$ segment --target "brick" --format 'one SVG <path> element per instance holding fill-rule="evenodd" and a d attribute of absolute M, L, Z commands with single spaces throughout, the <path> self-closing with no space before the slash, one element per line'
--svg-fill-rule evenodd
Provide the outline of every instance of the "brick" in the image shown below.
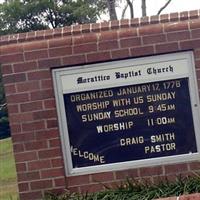
<path fill-rule="evenodd" d="M 106 51 L 105 52 L 93 53 L 87 54 L 87 61 L 90 62 L 91 62 L 106 61 L 110 59 L 111 57 L 111 56 L 110 52 Z"/>
<path fill-rule="evenodd" d="M 139 25 L 139 18 L 134 18 L 130 20 L 130 25 L 133 27 L 138 27 Z"/>
<path fill-rule="evenodd" d="M 21 41 L 25 41 L 27 37 L 27 33 L 20 33 L 19 36 L 18 41 L 23 42 Z"/>
<path fill-rule="evenodd" d="M 31 171 L 44 169 L 51 168 L 51 164 L 50 160 L 38 160 L 36 161 L 28 162 L 28 166 L 27 164 L 28 168 L 28 170 Z"/>
<path fill-rule="evenodd" d="M 28 80 L 35 80 L 46 79 L 51 78 L 51 75 L 49 70 L 40 70 L 42 71 L 30 72 L 27 74 Z"/>
<path fill-rule="evenodd" d="M 72 37 L 71 36 L 69 37 L 61 38 L 57 38 L 49 40 L 48 44 L 49 42 L 49 48 L 60 47 L 66 46 L 70 46 L 72 43 Z"/>
<path fill-rule="evenodd" d="M 112 58 L 114 59 L 125 58 L 129 57 L 129 49 L 118 49 L 120 50 L 115 50 L 111 51 Z"/>
<path fill-rule="evenodd" d="M 70 36 L 72 34 L 72 30 L 71 26 L 67 26 L 63 28 L 63 36 Z"/>
<path fill-rule="evenodd" d="M 71 55 L 72 53 L 72 47 L 68 46 L 69 47 L 61 47 L 49 49 L 49 53 L 50 57 L 58 57 L 62 56 Z"/>
<path fill-rule="evenodd" d="M 29 133 L 25 133 L 21 134 L 17 133 L 19 134 L 12 135 L 12 139 L 14 143 L 17 142 L 22 142 L 20 141 L 26 142 L 35 140 L 35 136 L 34 133 L 30 132 Z"/>
<path fill-rule="evenodd" d="M 18 188 L 20 192 L 29 191 L 29 184 L 27 183 L 19 183 L 18 186 Z"/>
<path fill-rule="evenodd" d="M 86 63 L 86 59 L 85 55 L 75 55 L 71 56 L 63 57 L 63 61 L 62 61 L 64 65 L 71 65 L 78 64 L 82 64 Z"/>
<path fill-rule="evenodd" d="M 33 102 L 25 103 L 21 104 L 20 107 L 21 112 L 26 112 L 40 110 L 43 108 L 43 104 L 42 101 L 36 101 L 38 102 Z"/>
<path fill-rule="evenodd" d="M 15 153 L 15 158 L 16 162 L 20 162 L 29 161 L 36 160 L 37 159 L 37 155 L 36 152 L 32 151 L 33 152 L 27 152 L 19 153 Z"/>
<path fill-rule="evenodd" d="M 33 122 L 22 123 L 22 130 L 25 132 L 37 130 L 41 130 L 45 129 L 45 125 L 44 121 L 40 121 L 42 120 Z"/>
<path fill-rule="evenodd" d="M 13 151 L 16 153 L 24 152 L 25 149 L 23 144 L 13 144 Z"/>
<path fill-rule="evenodd" d="M 68 187 L 72 186 L 83 185 L 89 184 L 89 175 L 81 175 L 79 176 L 72 176 L 67 178 L 67 185 Z"/>
<path fill-rule="evenodd" d="M 39 190 L 43 189 L 52 188 L 53 186 L 52 180 L 40 180 L 38 181 L 30 182 L 31 191 L 32 190 Z"/>
<path fill-rule="evenodd" d="M 73 37 L 73 45 L 77 45 L 78 43 L 78 45 L 82 44 L 95 43 L 97 42 L 97 34 L 95 33 L 87 33 L 89 34 L 84 34 L 76 36 Z"/>
<path fill-rule="evenodd" d="M 132 29 L 134 28 L 130 29 L 124 29 L 118 30 L 119 38 L 127 38 L 132 37 L 130 38 L 137 36 L 137 29 Z"/>
<path fill-rule="evenodd" d="M 6 55 L 0 55 L 0 63 L 4 63 L 4 64 L 8 63 L 12 63 L 23 62 L 24 60 L 23 54 L 21 53 L 16 53 L 18 54 Z"/>
<path fill-rule="evenodd" d="M 37 111 L 33 113 L 33 119 L 36 120 L 46 119 L 55 118 L 57 117 L 57 114 L 55 109 L 51 110 L 49 110 Z"/>
<path fill-rule="evenodd" d="M 92 182 L 105 182 L 114 180 L 113 172 L 103 172 L 105 173 L 92 174 L 91 177 Z"/>
<path fill-rule="evenodd" d="M 144 36 L 142 39 L 144 44 L 147 45 L 145 44 L 149 44 L 162 43 L 166 42 L 166 36 L 164 34 L 160 34 L 158 35 Z"/>
<path fill-rule="evenodd" d="M 190 171 L 191 170 L 200 170 L 200 162 L 196 161 L 197 162 L 193 162 L 189 164 Z"/>
<path fill-rule="evenodd" d="M 14 63 L 13 68 L 15 73 L 26 72 L 31 71 L 37 69 L 37 62 L 33 61 L 29 62 L 26 62 L 15 64 Z"/>
<path fill-rule="evenodd" d="M 15 44 L 13 45 L 7 45 L 0 47 L 0 55 L 4 55 L 9 54 L 11 57 L 12 55 L 10 54 L 14 54 L 21 53 L 23 52 L 23 49 L 21 45 Z"/>
<path fill-rule="evenodd" d="M 186 21 L 182 21 L 184 22 L 169 23 L 164 24 L 164 31 L 167 32 L 181 31 L 188 30 L 189 26 L 188 28 L 188 22 Z"/>
<path fill-rule="evenodd" d="M 17 122 L 21 123 L 24 122 L 22 123 L 27 122 L 34 120 L 33 119 L 33 115 L 30 111 L 29 113 L 22 113 L 12 114 L 9 118 L 11 123 L 19 123 Z"/>
<path fill-rule="evenodd" d="M 118 43 L 118 41 L 116 40 L 111 41 L 99 42 L 99 50 L 108 50 L 115 49 L 119 48 Z"/>
<path fill-rule="evenodd" d="M 16 94 L 7 96 L 7 103 L 18 103 L 27 102 L 29 99 L 29 95 L 27 93 L 23 93 L 21 94 Z"/>
<path fill-rule="evenodd" d="M 97 44 L 95 43 L 89 43 L 87 44 L 77 45 L 73 47 L 73 52 L 76 54 L 80 53 L 85 54 L 83 53 L 93 52 L 97 51 Z"/>
<path fill-rule="evenodd" d="M 176 32 L 168 33 L 167 36 L 167 40 L 170 41 L 174 41 L 185 40 L 190 39 L 190 32 L 188 31 L 183 31 L 181 32 Z"/>
<path fill-rule="evenodd" d="M 44 58 L 47 58 L 48 57 L 48 53 L 47 50 L 38 50 L 34 51 L 26 52 L 24 54 L 26 62 L 27 61 L 32 60 L 36 60 Z"/>
<path fill-rule="evenodd" d="M 38 153 L 39 158 L 42 159 L 46 159 L 51 158 L 58 157 L 62 155 L 61 150 L 60 148 L 53 148 L 55 149 L 42 150 L 41 149 Z"/>
<path fill-rule="evenodd" d="M 53 87 L 53 83 L 51 79 L 46 79 L 48 80 L 41 80 L 41 89 L 52 89 Z"/>
<path fill-rule="evenodd" d="M 48 45 L 47 40 L 43 40 L 45 41 L 35 41 L 23 44 L 23 47 L 24 51 L 31 51 L 35 50 L 44 49 L 48 48 Z"/>
<path fill-rule="evenodd" d="M 101 32 L 99 35 L 99 41 L 104 42 L 102 41 L 116 40 L 117 40 L 118 36 L 117 32 L 115 31 L 108 31 L 106 32 Z"/>
<path fill-rule="evenodd" d="M 132 38 L 122 39 L 120 40 L 120 44 L 121 48 L 131 47 L 136 46 L 140 46 L 141 44 L 141 38 L 139 37 L 134 37 Z"/>
<path fill-rule="evenodd" d="M 51 120 L 47 120 L 46 125 L 47 123 L 47 128 L 53 128 L 58 127 L 58 121 L 53 119 Z"/>
<path fill-rule="evenodd" d="M 163 175 L 163 171 L 162 167 L 161 167 L 157 166 L 159 167 L 155 167 L 141 168 L 139 169 L 139 173 L 141 177 L 148 176 L 159 175 Z"/>
<path fill-rule="evenodd" d="M 172 174 L 180 173 L 184 172 L 188 170 L 188 165 L 186 164 L 178 164 L 174 165 L 169 165 L 165 166 L 165 174 L 171 174 L 174 173 Z"/>
<path fill-rule="evenodd" d="M 41 170 L 41 178 L 47 178 L 60 177 L 64 177 L 65 175 L 64 169 L 62 168 L 59 168 L 55 169 L 51 169 Z"/>
<path fill-rule="evenodd" d="M 61 147 L 61 143 L 60 139 L 56 138 L 56 139 L 49 140 L 49 146 L 52 147 Z"/>
<path fill-rule="evenodd" d="M 29 142 L 24 144 L 26 152 L 27 151 L 38 150 L 43 149 L 47 149 L 48 145 L 47 147 L 47 142 L 45 141 L 38 141 L 34 142 Z"/>
<path fill-rule="evenodd" d="M 78 35 L 79 34 L 80 35 L 82 31 L 81 30 L 81 25 L 77 24 L 78 25 L 72 25 L 72 34 L 74 35 Z"/>
<path fill-rule="evenodd" d="M 31 99 L 32 101 L 39 100 L 51 99 L 54 95 L 53 91 L 51 90 L 53 89 L 43 89 L 45 90 L 35 91 L 30 93 L 31 97 Z"/>
<path fill-rule="evenodd" d="M 133 48 L 130 49 L 131 53 L 131 55 L 136 57 L 137 56 L 152 55 L 154 52 L 154 47 L 152 46 L 145 46 L 141 47 L 137 47 Z"/>
<path fill-rule="evenodd" d="M 29 92 L 37 90 L 41 89 L 40 88 L 40 86 L 38 81 L 27 81 L 29 82 L 25 81 L 27 82 L 19 83 L 16 85 L 17 89 L 17 92 L 21 93 L 22 92 Z"/>
<path fill-rule="evenodd" d="M 159 15 L 152 15 L 154 16 L 150 16 L 150 24 L 158 24 L 159 22 Z"/>
<path fill-rule="evenodd" d="M 164 23 L 169 22 L 169 14 L 164 14 L 160 15 L 160 22 Z"/>
<path fill-rule="evenodd" d="M 46 59 L 40 60 L 38 62 L 38 67 L 41 69 L 50 68 L 54 67 L 58 67 L 61 66 L 61 58 L 48 58 L 50 59 Z"/>
<path fill-rule="evenodd" d="M 36 31 L 36 39 L 39 40 L 43 40 L 45 37 L 45 30 L 38 30 L 40 31 Z"/>
<path fill-rule="evenodd" d="M 54 183 L 55 187 L 64 186 L 66 185 L 66 179 L 64 178 L 56 178 L 55 180 L 54 178 Z"/>
<path fill-rule="evenodd" d="M 178 21 L 179 17 L 179 13 L 177 12 L 175 13 L 170 13 L 170 22 L 177 21 Z"/>
<path fill-rule="evenodd" d="M 22 82 L 26 81 L 26 77 L 25 73 L 21 73 L 19 74 L 15 74 L 7 75 L 3 76 L 3 80 L 4 84 L 15 83 Z"/>
<path fill-rule="evenodd" d="M 191 35 L 193 39 L 198 38 L 200 38 L 200 27 L 199 29 L 195 29 L 191 31 Z"/>
<path fill-rule="evenodd" d="M 12 136 L 21 132 L 21 125 L 19 124 L 11 124 L 13 125 L 9 128 L 11 128 Z M 9 113 L 10 113 L 10 112 L 9 111 Z"/>
<path fill-rule="evenodd" d="M 90 24 L 82 24 L 81 27 L 82 33 L 89 33 L 90 31 Z"/>
<path fill-rule="evenodd" d="M 30 191 L 32 192 L 28 192 L 20 193 L 20 200 L 41 200 L 42 196 L 42 192 L 40 191 L 34 192 Z"/>
<path fill-rule="evenodd" d="M 111 29 L 118 29 L 120 25 L 119 24 L 119 20 L 112 20 L 111 23 Z"/>
<path fill-rule="evenodd" d="M 190 19 L 194 19 L 199 17 L 198 14 L 198 10 L 193 10 L 189 11 L 189 17 Z"/>
<path fill-rule="evenodd" d="M 8 74 L 12 74 L 13 72 L 13 68 L 11 64 L 6 65 L 5 63 L 5 65 L 1 65 L 1 73 L 4 75 Z"/>
<path fill-rule="evenodd" d="M 138 169 L 133 169 L 129 170 L 126 170 L 114 172 L 116 173 L 116 179 L 124 179 L 124 180 L 128 178 L 134 178 L 139 176 L 138 171 Z"/>
<path fill-rule="evenodd" d="M 149 17 L 147 15 L 146 17 L 142 17 L 140 20 L 140 25 L 142 26 L 150 24 L 149 23 Z"/>
<path fill-rule="evenodd" d="M 8 110 L 9 114 L 14 114 L 19 113 L 19 106 L 17 105 L 7 105 Z"/>
<path fill-rule="evenodd" d="M 5 85 L 4 88 L 6 95 L 8 95 L 16 93 L 16 89 L 15 84 L 8 84 L 10 85 Z"/>
<path fill-rule="evenodd" d="M 189 195 L 184 195 L 179 198 L 181 200 L 199 200 L 200 198 L 200 194 L 191 194 Z"/>
<path fill-rule="evenodd" d="M 142 27 L 139 28 L 139 35 L 143 36 L 144 35 L 148 35 L 159 34 L 163 33 L 163 25 L 161 24 L 157 24 L 159 25 L 150 25 Z"/>
<path fill-rule="evenodd" d="M 165 53 L 169 52 L 178 51 L 179 50 L 178 43 L 177 42 L 174 42 L 165 44 L 156 45 L 156 53 Z"/>
<path fill-rule="evenodd" d="M 90 184 L 88 185 L 84 185 L 80 186 L 80 192 L 83 193 L 94 193 L 98 191 L 100 191 L 104 189 L 104 186 L 101 184 Z"/>
<path fill-rule="evenodd" d="M 37 131 L 36 134 L 36 139 L 39 140 L 48 139 L 59 138 L 60 136 L 58 129 L 59 128 L 55 129 L 51 129 L 49 130 Z"/>
<path fill-rule="evenodd" d="M 91 24 L 91 31 L 94 32 L 100 32 L 100 23 L 95 23 Z"/>
<path fill-rule="evenodd" d="M 196 40 L 182 41 L 180 42 L 180 46 L 182 50 L 184 50 L 198 48 L 199 46 L 200 39 L 194 39 Z"/>
<path fill-rule="evenodd" d="M 108 22 L 104 21 L 106 22 L 101 22 L 100 25 L 101 31 L 105 31 L 109 30 L 110 26 L 109 28 L 109 22 Z"/>
<path fill-rule="evenodd" d="M 187 20 L 189 18 L 189 14 L 188 11 L 183 11 L 185 12 L 181 12 L 180 15 L 180 20 Z"/>
<path fill-rule="evenodd" d="M 49 99 L 51 100 L 46 100 L 44 101 L 44 105 L 45 109 L 51 109 L 56 107 L 56 104 L 55 99 Z"/>
<path fill-rule="evenodd" d="M 129 19 L 124 19 L 120 20 L 120 28 L 128 28 L 129 26 Z"/>
<path fill-rule="evenodd" d="M 26 163 L 16 163 L 16 170 L 18 173 L 22 172 L 26 172 L 27 170 Z"/>
<path fill-rule="evenodd" d="M 61 158 L 55 158 L 57 159 L 53 159 L 51 160 L 52 166 L 53 167 L 63 167 L 64 166 L 63 159 Z"/>

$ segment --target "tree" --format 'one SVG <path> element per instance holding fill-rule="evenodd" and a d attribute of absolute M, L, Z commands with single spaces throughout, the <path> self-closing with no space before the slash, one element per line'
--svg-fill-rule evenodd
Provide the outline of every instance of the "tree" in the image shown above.
<path fill-rule="evenodd" d="M 134 0 L 107 0 L 108 9 L 110 17 L 111 20 L 115 19 L 116 21 L 117 17 L 116 12 L 116 8 L 118 5 L 119 7 L 122 2 L 127 2 L 123 10 L 122 8 L 122 13 L 121 18 L 124 18 L 126 12 L 128 7 L 129 7 L 130 13 L 130 18 L 134 18 Z M 142 17 L 148 16 L 147 15 L 147 11 L 146 0 L 139 0 L 141 1 L 141 5 Z M 156 15 L 160 15 L 163 10 L 167 7 L 172 0 L 166 0 L 166 2 L 159 10 L 156 14 Z"/>
<path fill-rule="evenodd" d="M 77 1 L 71 0 L 8 0 L 1 4 L 0 5 L 0 23 L 1 27 L 0 34 L 5 34 L 23 32 L 45 29 L 54 28 L 75 24 L 91 23 L 96 22 L 97 19 L 105 9 L 106 5 L 105 1 L 99 0 L 75 0 Z"/>
<path fill-rule="evenodd" d="M 2 78 L 0 75 L 0 139 L 10 136 L 9 124 L 8 120 L 7 107 L 6 109 L 5 96 L 2 82 Z"/>

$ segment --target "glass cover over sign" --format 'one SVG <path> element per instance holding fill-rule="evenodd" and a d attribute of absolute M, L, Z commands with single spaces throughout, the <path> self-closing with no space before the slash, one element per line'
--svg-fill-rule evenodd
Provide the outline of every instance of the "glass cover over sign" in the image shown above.
<path fill-rule="evenodd" d="M 54 77 L 55 87 L 62 140 L 63 144 L 63 150 L 68 174 L 80 174 L 110 170 L 142 166 L 154 165 L 162 163 L 171 163 L 197 159 L 198 153 L 198 136 L 197 124 L 199 124 L 199 106 L 197 88 L 195 79 L 193 61 L 191 52 L 187 52 L 136 59 L 132 59 L 64 69 L 54 71 Z"/>

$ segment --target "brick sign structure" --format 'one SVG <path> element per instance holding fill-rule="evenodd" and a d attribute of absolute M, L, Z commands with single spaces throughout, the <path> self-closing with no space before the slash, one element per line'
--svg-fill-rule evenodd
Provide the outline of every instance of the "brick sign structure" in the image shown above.
<path fill-rule="evenodd" d="M 58 29 L 32 32 L 0 37 L 0 62 L 4 82 L 15 156 L 20 196 L 21 200 L 40 200 L 46 191 L 62 192 L 65 188 L 73 192 L 93 192 L 103 189 L 103 185 L 113 186 L 129 177 L 140 178 L 155 182 L 166 177 L 173 179 L 179 174 L 187 175 L 200 170 L 198 138 L 200 124 L 198 118 L 199 108 L 197 83 L 200 84 L 200 14 L 198 10 L 187 12 L 175 13 L 138 19 L 107 22 L 96 24 L 79 25 Z M 171 151 L 165 154 L 150 156 L 150 153 L 160 153 L 162 146 L 152 149 L 143 134 L 138 132 L 135 142 L 141 144 L 140 150 L 149 155 L 150 165 L 142 163 L 147 157 L 142 154 L 128 157 L 124 160 L 113 156 L 117 152 L 123 155 L 131 154 L 129 146 L 124 154 L 120 151 L 108 151 L 113 157 L 106 157 L 107 153 L 97 154 L 85 150 L 77 141 L 73 134 L 77 132 L 75 120 L 80 116 L 82 121 L 76 122 L 78 126 L 84 122 L 89 121 L 91 116 L 101 119 L 101 115 L 93 113 L 80 114 L 85 105 L 92 105 L 94 111 L 98 102 L 76 104 L 83 96 L 83 92 L 94 90 L 100 93 L 104 93 L 104 98 L 99 105 L 105 112 L 104 119 L 108 116 L 108 124 L 114 124 L 108 127 L 104 124 L 95 124 L 99 133 L 119 130 L 123 132 L 123 127 L 130 129 L 138 124 L 128 118 L 121 125 L 117 118 L 121 116 L 123 111 L 115 110 L 110 104 L 120 91 L 127 90 L 127 86 L 137 84 L 139 88 L 154 88 L 152 76 L 148 87 L 148 81 L 127 83 L 115 82 L 119 85 L 106 85 L 103 89 L 96 86 L 90 90 L 86 87 L 82 87 L 79 91 L 73 88 L 69 79 L 73 81 L 73 75 L 68 75 L 79 67 L 83 71 L 78 72 L 79 83 L 84 81 L 81 73 L 85 73 L 82 66 L 87 65 L 86 70 L 90 69 L 87 74 L 95 75 L 94 69 L 99 70 L 102 63 L 121 62 L 120 66 L 129 69 L 129 65 L 124 66 L 125 62 L 130 59 L 137 64 L 137 71 L 128 74 L 140 77 L 144 74 L 142 70 L 151 65 L 143 65 L 139 60 L 152 58 L 157 67 L 159 62 L 154 60 L 154 56 L 160 55 L 162 62 L 167 62 L 163 56 L 168 55 L 185 55 L 189 52 L 191 56 L 190 61 L 180 58 L 181 62 L 186 68 L 179 70 L 179 63 L 174 61 L 174 65 L 167 65 L 165 72 L 174 73 L 178 70 L 176 75 L 168 74 L 168 79 L 172 75 L 176 89 L 172 90 L 171 85 L 162 77 L 155 81 L 160 88 L 158 95 L 168 87 L 170 93 L 162 92 L 162 98 L 171 98 L 169 105 L 162 102 L 152 107 L 150 93 L 144 91 L 138 101 L 142 103 L 148 100 L 146 105 L 128 111 L 134 115 L 135 111 L 141 114 L 141 119 L 146 119 L 146 125 L 152 128 L 155 124 L 176 123 L 177 118 L 184 122 L 184 117 L 179 114 L 182 112 L 188 114 L 185 118 L 190 129 L 187 129 L 186 125 L 179 130 L 174 127 L 174 132 L 168 133 L 168 139 L 172 141 L 170 147 L 164 146 Z M 169 116 L 165 118 L 159 115 L 155 119 L 152 113 L 166 110 L 174 112 L 177 107 L 178 111 L 176 119 Z M 103 80 L 109 82 L 112 78 L 112 71 L 116 67 L 109 67 L 110 71 L 107 75 L 85 80 L 89 83 Z M 131 138 L 131 132 L 127 132 L 127 136 L 115 139 L 121 146 L 132 143 L 125 138 Z M 56 82 L 56 77 L 62 70 L 67 70 L 67 76 L 60 74 L 63 85 L 67 87 L 59 91 L 61 81 Z M 176 137 L 184 130 L 184 139 L 180 145 L 175 142 Z M 63 106 L 59 107 L 59 98 L 60 94 L 64 95 Z M 112 88 L 113 95 L 107 98 L 108 88 Z M 114 165 L 127 160 L 128 165 Z M 155 135 L 151 135 L 151 143 L 156 142 Z M 97 167 L 92 164 L 91 160 L 99 161 Z M 167 162 L 166 157 L 179 156 Z M 111 118 L 112 113 L 105 109 L 110 109 L 115 114 L 115 118 Z M 187 149 L 181 148 L 181 144 L 188 144 Z M 114 168 L 105 166 L 107 160 Z M 66 109 L 65 114 L 59 112 L 60 108 Z M 182 111 L 178 103 L 184 101 Z M 143 115 L 144 111 L 148 111 L 148 118 Z M 68 130 L 69 136 L 65 135 L 65 126 Z M 90 146 L 92 152 L 96 146 Z M 83 134 L 88 133 L 83 127 Z M 79 115 L 71 116 L 78 111 Z M 87 143 L 80 143 L 91 145 L 92 141 Z M 123 70 L 116 72 L 122 74 Z M 136 98 L 132 95 L 128 98 Z M 161 157 L 165 157 L 163 163 Z M 92 166 L 91 170 L 86 166 Z M 104 65 L 103 71 L 107 70 Z M 98 144 L 102 144 L 100 139 Z"/>

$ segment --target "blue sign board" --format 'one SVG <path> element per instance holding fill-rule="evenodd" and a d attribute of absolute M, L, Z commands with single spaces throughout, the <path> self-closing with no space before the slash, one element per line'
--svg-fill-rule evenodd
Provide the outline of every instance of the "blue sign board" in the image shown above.
<path fill-rule="evenodd" d="M 138 160 L 161 157 L 171 156 L 185 154 L 196 153 L 197 149 L 190 98 L 188 82 L 188 78 L 180 78 L 171 80 L 161 81 L 102 89 L 64 94 L 64 100 L 72 161 L 73 168 L 76 168 Z"/>

